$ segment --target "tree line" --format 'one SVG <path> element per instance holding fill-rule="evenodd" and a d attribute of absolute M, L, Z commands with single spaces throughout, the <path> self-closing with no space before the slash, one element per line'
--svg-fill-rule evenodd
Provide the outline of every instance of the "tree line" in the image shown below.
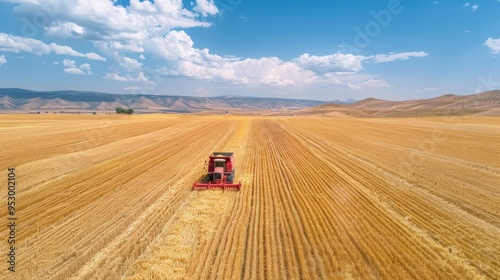
<path fill-rule="evenodd" d="M 118 107 L 115 109 L 116 113 L 121 114 L 129 114 L 129 115 L 133 114 L 134 110 L 130 108 L 129 109 L 125 109 L 121 107 Z"/>

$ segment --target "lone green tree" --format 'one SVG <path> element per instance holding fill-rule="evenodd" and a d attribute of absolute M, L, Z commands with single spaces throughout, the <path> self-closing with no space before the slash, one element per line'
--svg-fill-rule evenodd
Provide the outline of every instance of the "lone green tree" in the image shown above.
<path fill-rule="evenodd" d="M 129 115 L 133 114 L 134 110 L 130 108 L 129 109 L 125 109 L 121 107 L 118 107 L 115 109 L 116 113 L 121 114 L 129 114 Z"/>

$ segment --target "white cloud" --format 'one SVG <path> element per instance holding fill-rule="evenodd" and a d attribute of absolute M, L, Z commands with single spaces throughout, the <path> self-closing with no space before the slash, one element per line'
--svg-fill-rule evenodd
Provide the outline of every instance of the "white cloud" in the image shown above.
<path fill-rule="evenodd" d="M 470 7 L 472 12 L 476 11 L 479 7 L 479 5 L 473 5 L 471 6 L 470 2 L 468 2 L 464 3 L 461 7 L 464 9 Z"/>
<path fill-rule="evenodd" d="M 157 84 L 153 81 L 149 79 L 145 76 L 144 72 L 139 72 L 138 76 L 137 78 L 132 80 L 133 81 L 140 84 L 144 86 L 154 85 Z"/>
<path fill-rule="evenodd" d="M 157 77 L 176 77 L 227 82 L 237 84 L 290 85 L 301 86 L 307 84 L 334 85 L 357 90 L 373 87 L 386 87 L 391 86 L 386 82 L 368 75 L 362 75 L 363 65 L 366 61 L 379 63 L 424 56 L 428 53 L 420 52 L 395 53 L 370 56 L 337 53 L 320 56 L 305 53 L 293 59 L 284 61 L 277 57 L 243 58 L 224 56 L 211 53 L 208 49 L 196 48 L 190 36 L 180 29 L 192 27 L 209 27 L 212 23 L 205 22 L 204 17 L 215 15 L 219 12 L 213 0 L 197 0 L 190 9 L 183 7 L 183 0 L 160 0 L 150 1 L 130 0 L 129 7 L 115 6 L 112 1 L 99 1 L 77 0 L 73 1 L 53 0 L 24 0 L 17 4 L 15 10 L 19 16 L 33 16 L 37 11 L 58 10 L 49 16 L 41 29 L 47 36 L 55 38 L 70 38 L 92 44 L 102 56 L 93 52 L 81 53 L 68 46 L 63 46 L 53 43 L 47 44 L 38 40 L 0 33 L 0 51 L 25 52 L 42 55 L 51 53 L 104 61 L 108 58 L 111 64 L 109 68 L 121 70 L 105 75 L 102 79 L 137 83 L 141 85 L 154 85 L 158 83 Z M 90 64 L 83 64 L 78 66 L 74 60 L 64 62 L 65 72 L 75 74 L 91 74 Z M 157 68 L 146 72 L 142 66 L 147 65 L 150 58 L 154 58 Z"/>
<path fill-rule="evenodd" d="M 245 84 L 250 83 L 273 84 L 295 84 L 307 81 L 314 73 L 308 70 L 302 69 L 294 62 L 285 62 L 275 57 L 265 57 L 257 59 L 236 59 L 231 57 L 227 58 L 216 55 L 210 53 L 208 49 L 197 49 L 193 47 L 193 42 L 189 36 L 183 31 L 171 31 L 165 37 L 153 39 L 146 49 L 149 52 L 165 61 L 165 66 L 161 67 L 157 70 L 158 74 L 165 76 L 177 76 L 198 79 L 208 79 Z"/>
<path fill-rule="evenodd" d="M 68 59 L 64 59 L 63 62 L 64 67 L 71 68 L 75 68 L 76 66 L 76 62 L 73 60 Z"/>
<path fill-rule="evenodd" d="M 104 61 L 105 62 L 106 60 L 107 59 L 93 52 L 89 52 L 91 53 L 86 53 L 85 56 L 87 59 L 92 60 Z"/>
<path fill-rule="evenodd" d="M 213 1 L 214 0 L 196 0 L 196 5 L 193 10 L 203 15 L 204 16 L 211 15 L 215 15 L 218 13 L 218 9 L 217 8 Z"/>
<path fill-rule="evenodd" d="M 117 63 L 123 63 L 126 52 L 144 53 L 144 46 L 149 44 L 152 39 L 160 37 L 175 28 L 207 27 L 212 25 L 204 20 L 202 16 L 214 15 L 218 12 L 213 0 L 200 0 L 192 10 L 186 9 L 181 0 L 162 0 L 150 1 L 132 0 L 127 8 L 108 0 L 99 1 L 77 0 L 73 1 L 57 0 L 44 1 L 38 0 L 25 0 L 17 1 L 14 10 L 20 18 L 32 18 L 42 10 L 46 16 L 36 27 L 23 29 L 26 37 L 32 37 L 40 31 L 49 36 L 57 38 L 70 38 L 91 42 L 101 53 L 114 58 Z M 38 40 L 4 34 L 0 34 L 0 50 L 18 52 L 30 52 L 37 55 L 46 55 L 52 53 L 83 57 L 92 60 L 106 61 L 105 58 L 93 52 L 84 54 L 76 51 L 67 46 L 60 46 L 56 44 L 46 44 Z M 121 66 L 137 68 L 126 62 Z"/>
<path fill-rule="evenodd" d="M 269 85 L 299 85 L 309 83 L 317 79 L 313 71 L 303 69 L 294 62 L 290 62 L 282 61 L 276 57 L 266 57 L 258 59 L 247 59 L 235 61 L 227 61 L 224 65 L 225 71 L 221 73 L 216 72 L 213 74 L 218 74 L 219 78 L 228 78 L 236 83 L 253 83 Z"/>
<path fill-rule="evenodd" d="M 190 79 L 205 79 L 229 82 L 236 84 L 292 85 L 301 85 L 315 83 L 342 84 L 349 79 L 346 75 L 354 75 L 363 69 L 362 61 L 371 60 L 378 62 L 388 62 L 396 60 L 405 60 L 411 57 L 420 57 L 428 55 L 423 52 L 411 52 L 373 56 L 366 56 L 337 53 L 331 55 L 319 56 L 304 54 L 294 59 L 287 61 L 283 61 L 276 57 L 248 58 L 244 59 L 233 57 L 224 57 L 210 53 L 208 49 L 195 49 L 193 40 L 183 31 L 171 31 L 163 37 L 151 39 L 149 44 L 145 45 L 145 51 L 164 61 L 164 65 L 153 70 L 154 74 L 171 77 L 182 77 Z M 376 85 L 373 81 L 364 85 Z"/>
<path fill-rule="evenodd" d="M 149 1 L 131 0 L 128 7 L 116 5 L 111 1 L 91 1 L 83 0 L 67 1 L 63 0 L 37 1 L 19 3 L 15 10 L 19 16 L 31 17 L 39 11 L 57 11 L 52 13 L 45 19 L 43 28 L 46 34 L 66 38 L 78 38 L 95 41 L 114 42 L 120 42 L 127 46 L 129 41 L 139 41 L 167 33 L 174 28 L 205 27 L 212 25 L 202 20 L 200 16 L 214 15 L 218 12 L 213 0 L 199 0 L 193 10 L 186 9 L 181 0 L 158 0 L 153 2 Z"/>
<path fill-rule="evenodd" d="M 363 56 L 348 54 L 337 53 L 332 55 L 320 56 L 311 56 L 307 53 L 302 55 L 298 58 L 294 60 L 295 63 L 304 69 L 311 70 L 317 73 L 338 72 L 356 72 L 363 69 L 361 63 L 361 62 L 367 58 Z"/>
<path fill-rule="evenodd" d="M 383 80 L 377 79 L 367 79 L 367 80 L 360 82 L 355 83 L 351 82 L 347 82 L 349 83 L 347 84 L 349 89 L 358 91 L 362 91 L 370 89 L 383 88 L 388 88 L 393 86 L 387 82 Z"/>
<path fill-rule="evenodd" d="M 0 50 L 12 52 L 16 53 L 25 52 L 31 53 L 37 55 L 41 55 L 53 53 L 60 55 L 65 55 L 79 57 L 84 57 L 90 60 L 106 61 L 106 59 L 99 55 L 92 52 L 84 54 L 77 51 L 68 46 L 62 46 L 54 43 L 46 44 L 42 41 L 30 38 L 23 37 L 10 35 L 5 33 L 0 33 Z"/>
<path fill-rule="evenodd" d="M 63 70 L 65 73 L 79 75 L 85 75 L 86 73 L 82 70 L 78 68 L 67 68 Z"/>
<path fill-rule="evenodd" d="M 86 63 L 81 65 L 80 64 L 79 69 L 80 69 L 87 72 L 88 73 L 90 73 L 91 69 L 90 64 Z"/>
<path fill-rule="evenodd" d="M 72 22 L 64 22 L 60 23 L 54 24 L 53 25 L 45 27 L 45 32 L 50 35 L 56 37 L 61 37 L 65 38 L 74 37 L 79 37 L 84 35 L 85 28 Z"/>
<path fill-rule="evenodd" d="M 426 88 L 418 89 L 414 90 L 419 93 L 430 92 L 434 92 L 438 90 L 437 88 L 433 87 L 428 87 Z"/>
<path fill-rule="evenodd" d="M 492 53 L 500 53 L 500 38 L 496 39 L 494 39 L 491 37 L 490 37 L 485 41 L 484 45 L 488 46 L 490 49 Z"/>
<path fill-rule="evenodd" d="M 358 85 L 364 88 L 388 88 L 393 86 L 387 82 L 383 80 L 377 79 L 368 79 L 367 81 L 359 83 Z"/>
<path fill-rule="evenodd" d="M 126 82 L 132 82 L 140 84 L 144 86 L 147 86 L 156 85 L 156 83 L 145 76 L 144 72 L 139 72 L 137 77 L 135 78 L 129 75 L 125 77 L 121 76 L 117 73 L 109 73 L 104 76 L 103 79 Z"/>
<path fill-rule="evenodd" d="M 411 52 L 395 53 L 387 54 L 389 55 L 384 54 L 372 56 L 373 59 L 375 63 L 392 62 L 392 61 L 401 60 L 406 60 L 412 57 L 424 57 L 428 55 L 429 54 L 421 51 L 419 52 Z"/>
<path fill-rule="evenodd" d="M 157 10 L 154 4 L 149 1 L 130 1 L 130 6 L 131 10 L 141 13 L 155 13 L 158 11 Z"/>
<path fill-rule="evenodd" d="M 139 91 L 139 87 L 137 86 L 127 86 L 129 87 L 125 87 L 124 90 L 128 91 L 132 91 L 134 92 Z"/>
<path fill-rule="evenodd" d="M 120 63 L 121 66 L 128 71 L 131 72 L 135 70 L 140 70 L 142 66 L 142 63 L 140 63 L 136 60 L 128 57 L 123 57 L 122 61 Z"/>
<path fill-rule="evenodd" d="M 125 77 L 123 77 L 119 75 L 116 73 L 110 73 L 106 74 L 103 78 L 106 79 L 118 81 L 127 81 L 129 80 Z"/>
<path fill-rule="evenodd" d="M 36 55 L 48 54 L 52 51 L 50 46 L 38 40 L 27 38 L 9 35 L 5 33 L 0 33 L 0 50 L 5 51 L 17 53 L 23 52 L 27 52 L 32 53 Z"/>
<path fill-rule="evenodd" d="M 76 66 L 76 62 L 72 60 L 68 59 L 64 59 L 63 62 L 64 68 L 65 66 L 64 72 L 69 74 L 84 75 L 90 75 L 92 74 L 91 70 L 91 66 L 87 63 L 81 64 L 80 66 Z"/>
<path fill-rule="evenodd" d="M 0 55 L 0 68 L 2 64 L 6 64 L 7 62 L 7 58 L 6 60 L 5 55 Z"/>

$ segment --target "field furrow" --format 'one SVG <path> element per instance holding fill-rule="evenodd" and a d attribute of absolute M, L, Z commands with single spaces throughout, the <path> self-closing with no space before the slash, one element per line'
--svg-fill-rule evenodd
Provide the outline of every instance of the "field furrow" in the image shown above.
<path fill-rule="evenodd" d="M 496 117 L 376 119 L 342 119 L 311 117 L 149 115 L 119 116 L 111 115 L 69 116 L 59 115 L 0 115 L 0 147 L 0 177 L 7 178 L 7 167 L 15 167 L 18 185 L 16 191 L 16 251 L 19 260 L 15 279 L 483 279 L 500 279 L 500 184 L 500 121 Z M 234 152 L 236 162 L 236 180 L 242 182 L 241 192 L 216 190 L 191 191 L 192 183 L 206 173 L 206 156 L 215 151 Z M 7 227 L 1 227 L 0 236 L 9 236 Z M 2 210 L 0 219 L 7 220 L 7 214 Z M 0 279 L 11 279 L 5 274 L 0 272 Z M 0 195 L 3 201 L 7 200 L 5 192 Z"/>

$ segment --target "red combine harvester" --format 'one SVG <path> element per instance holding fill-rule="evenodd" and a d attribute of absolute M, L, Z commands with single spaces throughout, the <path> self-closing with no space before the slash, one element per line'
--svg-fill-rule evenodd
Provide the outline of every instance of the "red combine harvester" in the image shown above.
<path fill-rule="evenodd" d="M 233 190 L 239 191 L 241 187 L 241 182 L 232 182 L 235 177 L 234 153 L 228 152 L 213 152 L 209 157 L 208 168 L 207 173 L 205 176 L 205 180 L 200 182 L 195 182 L 193 185 L 193 190 L 202 190 L 218 188 Z"/>

